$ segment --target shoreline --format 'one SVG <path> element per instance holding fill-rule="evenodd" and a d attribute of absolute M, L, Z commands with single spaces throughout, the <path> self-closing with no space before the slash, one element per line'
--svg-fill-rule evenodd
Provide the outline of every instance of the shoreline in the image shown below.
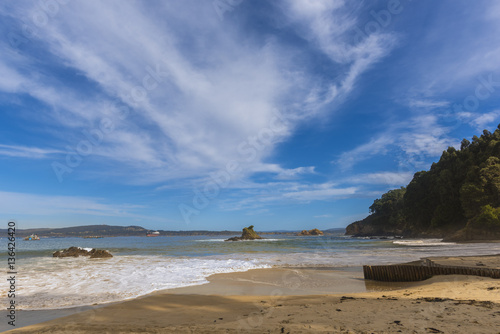
<path fill-rule="evenodd" d="M 69 315 L 59 312 L 60 317 L 52 320 L 39 318 L 42 322 L 10 331 L 14 333 L 33 333 L 41 331 L 48 333 L 65 333 L 69 332 L 92 333 L 97 331 L 122 332 L 188 333 L 193 332 L 211 333 L 240 331 L 251 333 L 290 331 L 307 333 L 327 331 L 334 332 L 391 332 L 416 330 L 425 334 L 424 328 L 433 328 L 445 332 L 455 331 L 468 332 L 498 333 L 495 326 L 500 318 L 500 280 L 470 276 L 437 276 L 422 282 L 392 283 L 365 281 L 359 267 L 335 268 L 283 268 L 255 269 L 244 272 L 211 275 L 207 284 L 159 291 L 135 299 L 104 305 Z M 50 310 L 57 314 L 59 310 Z"/>
<path fill-rule="evenodd" d="M 281 291 L 289 295 L 300 294 L 311 294 L 312 291 L 304 291 L 304 285 L 301 290 L 296 287 L 298 278 L 303 279 L 307 276 L 307 272 L 320 271 L 327 274 L 323 279 L 327 277 L 340 283 L 340 278 L 344 284 L 348 280 L 355 282 L 356 287 L 348 284 L 350 292 L 361 291 L 365 291 L 363 287 L 362 267 L 328 267 L 324 266 L 312 267 L 277 267 L 252 269 L 242 272 L 213 274 L 207 277 L 206 283 L 154 291 L 147 294 L 127 299 L 99 304 L 49 309 L 23 310 L 17 310 L 18 325 L 14 328 L 0 322 L 0 332 L 19 329 L 45 322 L 104 307 L 164 294 L 190 294 L 209 295 L 213 294 L 228 295 L 265 295 L 271 293 L 273 289 L 280 288 L 278 284 L 274 283 L 268 278 L 282 279 L 284 283 L 281 287 Z M 254 273 L 259 273 L 264 275 L 264 281 L 255 281 Z M 7 311 L 1 310 L 0 315 L 3 319 L 7 315 Z M 272 275 L 265 275 L 269 271 Z M 323 293 L 317 289 L 316 293 Z"/>

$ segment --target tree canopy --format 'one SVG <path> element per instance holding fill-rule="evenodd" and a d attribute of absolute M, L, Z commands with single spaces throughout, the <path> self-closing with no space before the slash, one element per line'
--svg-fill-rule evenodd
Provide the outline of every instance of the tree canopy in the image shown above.
<path fill-rule="evenodd" d="M 371 216 L 367 217 L 367 222 L 379 226 L 384 226 L 386 230 L 423 231 L 437 230 L 456 231 L 467 226 L 500 231 L 500 128 L 492 133 L 485 129 L 480 137 L 474 136 L 471 142 L 464 138 L 458 151 L 452 146 L 443 152 L 439 161 L 432 164 L 430 170 L 417 172 L 410 183 L 405 187 L 389 191 L 374 201 L 370 209 Z"/>

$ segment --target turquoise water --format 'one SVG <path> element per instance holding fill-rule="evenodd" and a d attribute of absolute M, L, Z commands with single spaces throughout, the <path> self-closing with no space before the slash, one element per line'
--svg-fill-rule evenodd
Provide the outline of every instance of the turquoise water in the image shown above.
<path fill-rule="evenodd" d="M 88 248 L 108 249 L 112 254 L 119 256 L 128 255 L 142 255 L 183 256 L 191 257 L 246 253 L 288 253 L 292 252 L 311 253 L 320 251 L 339 252 L 390 246 L 392 242 L 381 242 L 377 240 L 350 238 L 340 234 L 320 237 L 302 237 L 283 235 L 269 235 L 262 240 L 235 242 L 223 242 L 228 238 L 234 235 L 211 237 L 206 236 L 160 237 L 114 237 L 95 239 L 71 238 L 44 238 L 39 241 L 18 241 L 17 257 L 23 258 L 52 256 L 55 251 L 73 246 Z M 0 239 L 0 248 L 5 243 L 5 239 Z"/>
<path fill-rule="evenodd" d="M 17 301 L 22 309 L 36 309 L 61 308 L 122 300 L 135 297 L 159 290 L 206 283 L 206 277 L 216 273 L 225 273 L 277 266 L 318 266 L 339 267 L 412 261 L 427 256 L 472 255 L 495 254 L 500 253 L 500 244 L 464 244 L 442 243 L 435 239 L 405 240 L 374 240 L 347 237 L 340 233 L 318 237 L 303 237 L 280 235 L 267 235 L 265 240 L 234 242 L 223 242 L 227 237 L 188 236 L 184 237 L 114 237 L 98 239 L 66 238 L 43 238 L 39 241 L 28 241 L 18 240 L 16 244 L 17 252 L 18 288 Z M 52 252 L 73 246 L 109 250 L 115 257 L 108 259 L 68 258 L 52 258 Z M 3 237 L 0 241 L 0 248 L 7 250 L 7 240 Z M 5 291 L 0 291 L 4 297 Z"/>

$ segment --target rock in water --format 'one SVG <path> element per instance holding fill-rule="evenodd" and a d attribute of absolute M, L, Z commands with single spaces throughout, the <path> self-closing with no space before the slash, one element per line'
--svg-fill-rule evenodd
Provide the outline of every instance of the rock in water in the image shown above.
<path fill-rule="evenodd" d="M 316 229 L 308 230 L 310 231 L 304 230 L 303 230 L 296 235 L 300 236 L 319 236 L 324 235 L 324 233 L 318 229 L 314 228 Z"/>
<path fill-rule="evenodd" d="M 70 247 L 70 248 L 54 252 L 53 255 L 53 257 L 79 257 L 80 255 L 85 256 L 89 255 L 88 254 L 88 251 L 83 249 L 79 247 Z"/>
<path fill-rule="evenodd" d="M 114 256 L 106 250 L 101 250 L 93 249 L 89 252 L 90 254 L 90 258 L 109 258 Z"/>
<path fill-rule="evenodd" d="M 224 241 L 236 241 L 247 240 L 264 239 L 256 233 L 253 229 L 254 226 L 252 225 L 246 228 L 243 228 L 243 231 L 241 237 L 233 237 L 226 240 Z"/>
<path fill-rule="evenodd" d="M 89 251 L 85 249 L 83 249 L 79 247 L 70 247 L 70 248 L 54 252 L 52 257 L 73 257 L 86 256 L 90 256 L 90 258 L 109 258 L 114 256 L 106 250 L 102 250 L 92 249 Z"/>

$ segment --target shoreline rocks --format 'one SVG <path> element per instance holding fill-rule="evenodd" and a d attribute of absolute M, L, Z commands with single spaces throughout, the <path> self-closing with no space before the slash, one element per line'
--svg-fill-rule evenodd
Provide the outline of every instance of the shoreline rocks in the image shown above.
<path fill-rule="evenodd" d="M 99 250 L 94 248 L 89 251 L 89 250 L 74 246 L 67 249 L 60 250 L 53 253 L 53 257 L 57 257 L 62 258 L 67 257 L 71 257 L 88 256 L 92 259 L 93 258 L 110 258 L 114 256 L 108 251 L 106 250 Z"/>

